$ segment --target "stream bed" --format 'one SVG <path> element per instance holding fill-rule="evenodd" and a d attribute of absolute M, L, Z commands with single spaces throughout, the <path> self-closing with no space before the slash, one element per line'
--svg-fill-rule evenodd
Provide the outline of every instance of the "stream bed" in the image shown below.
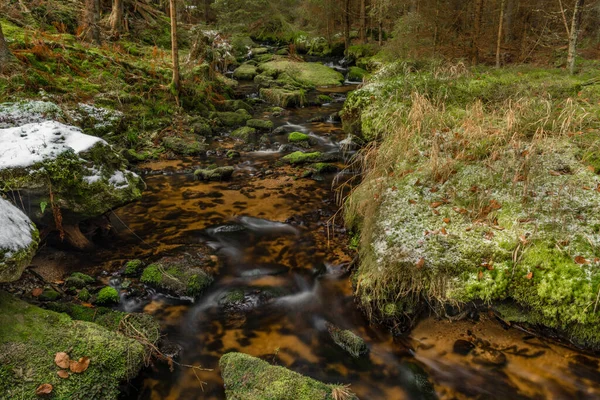
<path fill-rule="evenodd" d="M 345 92 L 354 88 L 349 85 L 331 94 L 335 100 L 325 106 L 290 109 L 275 117 L 265 109 L 258 117 L 269 117 L 282 133 L 271 137 L 271 144 L 253 151 L 242 151 L 238 159 L 223 156 L 235 144 L 232 138 L 215 139 L 206 158 L 161 161 L 140 165 L 147 187 L 142 199 L 112 213 L 110 223 L 118 233 L 102 243 L 92 256 L 48 248 L 41 250 L 34 264 L 60 275 L 77 269 L 104 275 L 105 282 L 120 288 L 120 278 L 115 274 L 127 260 L 210 250 L 218 260 L 214 283 L 196 300 L 175 297 L 149 289 L 143 296 L 123 296 L 119 310 L 152 314 L 159 322 L 164 335 L 181 350 L 178 362 L 210 369 L 206 371 L 175 367 L 172 372 L 166 363 L 155 362 L 123 390 L 122 399 L 225 399 L 225 394 L 217 363 L 225 352 L 241 351 L 326 382 L 346 384 L 362 399 L 498 398 L 592 399 L 600 397 L 600 371 L 597 357 L 586 355 L 521 330 L 503 325 L 492 315 L 478 314 L 475 319 L 452 322 L 431 317 L 418 324 L 409 337 L 393 337 L 388 329 L 371 324 L 355 304 L 349 270 L 355 258 L 338 209 L 332 182 L 353 178 L 343 172 L 323 174 L 316 179 L 302 177 L 303 169 L 281 163 L 279 148 L 286 143 L 286 133 L 298 131 L 311 135 L 311 151 L 350 156 L 340 144 L 346 137 L 333 115 L 341 109 Z M 330 325 L 353 331 L 366 341 L 370 353 L 355 359 L 334 343 L 327 330 Z M 235 172 L 230 182 L 204 182 L 193 179 L 194 168 L 211 164 L 235 166 Z M 252 92 L 247 86 L 240 91 Z"/>

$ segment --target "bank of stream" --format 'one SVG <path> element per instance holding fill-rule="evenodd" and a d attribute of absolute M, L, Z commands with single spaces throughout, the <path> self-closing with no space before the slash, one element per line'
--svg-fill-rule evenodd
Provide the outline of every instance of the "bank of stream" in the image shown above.
<path fill-rule="evenodd" d="M 122 290 L 118 309 L 129 312 L 145 312 L 157 318 L 167 339 L 180 349 L 178 363 L 202 366 L 210 371 L 198 371 L 157 362 L 144 370 L 140 377 L 123 388 L 122 399 L 225 399 L 218 363 L 220 357 L 231 350 L 247 353 L 328 383 L 347 384 L 362 399 L 501 398 L 598 398 L 600 394 L 600 371 L 597 358 L 574 351 L 526 331 L 504 325 L 491 314 L 472 315 L 466 320 L 452 322 L 432 317 L 421 322 L 408 338 L 392 337 L 388 328 L 370 324 L 354 301 L 350 274 L 355 256 L 340 218 L 334 218 L 338 209 L 332 183 L 348 172 L 306 172 L 309 168 L 281 162 L 281 157 L 291 150 L 286 138 L 291 131 L 309 134 L 309 150 L 331 155 L 340 171 L 352 153 L 336 115 L 343 105 L 345 93 L 355 87 L 349 84 L 341 89 L 324 90 L 334 101 L 318 107 L 295 108 L 274 114 L 269 107 L 258 108 L 255 117 L 273 120 L 275 132 L 252 152 L 241 149 L 239 157 L 227 157 L 228 150 L 235 148 L 236 140 L 225 136 L 213 140 L 205 157 L 145 163 L 137 166 L 148 186 L 141 200 L 112 212 L 110 222 L 117 234 L 100 240 L 98 250 L 91 255 L 45 247 L 32 262 L 45 276 L 57 279 L 75 270 L 99 276 L 108 284 Z M 197 299 L 177 297 L 149 288 L 129 290 L 119 272 L 128 259 L 151 259 L 178 254 L 206 252 L 207 247 L 216 259 L 213 284 Z M 370 352 L 356 359 L 331 340 L 331 326 L 352 331 L 365 340 Z M 236 169 L 230 182 L 206 182 L 195 179 L 193 170 L 209 165 L 232 166 Z M 254 96 L 254 85 L 243 85 L 238 89 L 240 96 Z"/>

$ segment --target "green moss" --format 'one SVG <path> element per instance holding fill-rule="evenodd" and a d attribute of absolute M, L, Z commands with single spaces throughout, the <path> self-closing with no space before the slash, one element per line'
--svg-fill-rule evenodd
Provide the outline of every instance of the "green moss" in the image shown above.
<path fill-rule="evenodd" d="M 245 296 L 244 290 L 239 288 L 237 289 L 233 289 L 228 291 L 220 297 L 219 302 L 219 304 L 226 306 L 232 305 L 233 304 L 238 303 L 244 300 Z"/>
<path fill-rule="evenodd" d="M 323 104 L 332 102 L 333 100 L 332 96 L 321 94 L 320 93 L 317 97 L 317 101 L 319 104 Z"/>
<path fill-rule="evenodd" d="M 197 179 L 201 180 L 214 181 L 222 181 L 231 179 L 232 175 L 235 170 L 234 167 L 226 166 L 227 167 L 208 168 L 202 169 L 198 169 L 194 171 L 194 175 Z"/>
<path fill-rule="evenodd" d="M 261 88 L 259 92 L 261 98 L 270 103 L 277 106 L 285 108 L 290 107 L 299 107 L 303 106 L 306 100 L 305 93 L 303 90 L 299 89 L 270 88 Z"/>
<path fill-rule="evenodd" d="M 228 353 L 221 357 L 219 364 L 226 389 L 226 395 L 229 400 L 264 400 L 269 399 L 276 400 L 306 400 L 333 399 L 332 392 L 335 386 L 326 384 L 304 376 L 279 366 L 273 366 L 262 360 L 242 353 Z"/>
<path fill-rule="evenodd" d="M 162 281 L 163 276 L 161 270 L 161 266 L 158 264 L 149 264 L 143 271 L 140 281 L 147 284 L 154 285 L 159 285 Z"/>
<path fill-rule="evenodd" d="M 246 63 L 245 63 L 241 65 L 234 71 L 233 76 L 235 79 L 242 80 L 253 80 L 256 75 L 258 74 L 256 66 Z"/>
<path fill-rule="evenodd" d="M 71 278 L 75 278 L 80 280 L 84 282 L 86 284 L 92 284 L 96 282 L 96 280 L 92 277 L 89 275 L 79 272 L 75 272 L 70 275 Z"/>
<path fill-rule="evenodd" d="M 213 278 L 201 268 L 203 263 L 190 256 L 185 256 L 174 258 L 163 258 L 156 263 L 152 264 L 145 268 L 140 280 L 144 283 L 173 293 L 180 296 L 188 296 L 197 297 L 213 282 Z"/>
<path fill-rule="evenodd" d="M 265 131 L 269 131 L 273 129 L 273 122 L 269 120 L 253 119 L 251 119 L 246 122 L 246 126 L 256 129 Z"/>
<path fill-rule="evenodd" d="M 96 299 L 96 303 L 101 304 L 115 304 L 119 303 L 120 299 L 119 293 L 114 287 L 106 286 L 100 290 L 98 294 Z"/>
<path fill-rule="evenodd" d="M 342 330 L 330 324 L 328 326 L 328 330 L 331 337 L 336 344 L 347 352 L 354 357 L 357 358 L 368 353 L 368 348 L 364 340 L 360 337 L 349 330 Z"/>
<path fill-rule="evenodd" d="M 88 302 L 90 300 L 91 296 L 90 291 L 89 293 L 88 289 L 84 288 L 78 292 L 77 297 L 80 300 L 84 302 Z"/>
<path fill-rule="evenodd" d="M 236 129 L 231 134 L 232 138 L 233 137 L 245 140 L 246 141 L 251 139 L 255 137 L 257 130 L 254 128 L 247 126 Z"/>
<path fill-rule="evenodd" d="M 46 288 L 38 298 L 41 301 L 54 301 L 60 298 L 62 296 L 58 292 L 52 289 Z"/>
<path fill-rule="evenodd" d="M 184 135 L 181 137 L 176 137 L 170 136 L 162 138 L 162 143 L 165 149 L 173 151 L 175 153 L 183 155 L 198 155 L 203 153 L 206 149 L 206 145 L 204 141 L 201 137 L 194 135 Z"/>
<path fill-rule="evenodd" d="M 291 132 L 288 136 L 288 141 L 291 143 L 301 142 L 308 141 L 310 137 L 306 134 L 299 132 Z"/>
<path fill-rule="evenodd" d="M 128 276 L 135 276 L 141 273 L 144 266 L 144 262 L 138 259 L 127 261 L 124 268 L 123 275 Z"/>
<path fill-rule="evenodd" d="M 247 110 L 241 109 L 234 112 L 217 112 L 211 113 L 211 118 L 216 118 L 221 125 L 226 127 L 230 127 L 243 126 L 251 117 Z"/>
<path fill-rule="evenodd" d="M 315 172 L 319 174 L 337 172 L 338 168 L 334 165 L 327 163 L 315 163 L 310 166 L 311 168 L 315 170 Z"/>
<path fill-rule="evenodd" d="M 350 67 L 347 75 L 347 79 L 350 81 L 358 82 L 362 82 L 364 78 L 368 75 L 367 71 L 361 68 L 357 67 Z"/>
<path fill-rule="evenodd" d="M 297 62 L 285 59 L 280 59 L 258 65 L 259 72 L 275 77 L 280 74 L 284 73 L 292 77 L 299 84 L 308 88 L 330 86 L 338 86 L 342 84 L 344 80 L 343 75 L 336 71 L 320 63 L 313 63 Z"/>
<path fill-rule="evenodd" d="M 189 277 L 187 284 L 187 290 L 186 295 L 194 297 L 199 296 L 206 288 L 212 284 L 213 279 L 208 274 L 204 273 L 197 273 Z"/>
<path fill-rule="evenodd" d="M 0 291 L 0 359 L 1 371 L 0 392 L 9 398 L 36 399 L 35 390 L 41 383 L 49 383 L 53 385 L 53 398 L 81 400 L 93 398 L 104 399 L 117 399 L 119 383 L 136 375 L 143 363 L 145 352 L 142 345 L 133 340 L 89 322 L 74 321 L 67 315 L 41 309 L 18 300 Z M 54 363 L 54 354 L 67 350 L 73 360 L 84 356 L 90 358 L 90 366 L 84 373 L 71 375 L 68 379 L 61 379 L 56 374 L 57 369 Z M 28 375 L 26 380 L 17 372 L 23 371 Z"/>
<path fill-rule="evenodd" d="M 300 164 L 318 162 L 323 157 L 322 153 L 318 152 L 304 153 L 306 152 L 299 151 L 292 153 L 285 156 L 281 159 L 292 164 Z"/>

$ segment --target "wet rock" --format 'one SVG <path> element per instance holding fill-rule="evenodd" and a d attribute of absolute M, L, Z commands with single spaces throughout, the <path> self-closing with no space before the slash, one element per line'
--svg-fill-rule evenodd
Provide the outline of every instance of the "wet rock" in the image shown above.
<path fill-rule="evenodd" d="M 257 134 L 257 130 L 255 128 L 248 126 L 244 126 L 246 127 L 241 127 L 233 131 L 231 134 L 232 137 L 244 140 L 244 141 L 248 141 L 253 140 L 256 138 Z"/>
<path fill-rule="evenodd" d="M 135 276 L 140 275 L 142 271 L 144 266 L 144 262 L 138 259 L 134 259 L 136 260 L 131 260 L 126 262 L 124 266 L 123 275 L 126 276 Z"/>
<path fill-rule="evenodd" d="M 347 80 L 353 82 L 362 82 L 364 78 L 368 75 L 367 71 L 361 68 L 357 67 L 350 67 L 347 76 Z"/>
<path fill-rule="evenodd" d="M 340 86 L 344 80 L 343 75 L 336 71 L 320 63 L 298 62 L 283 58 L 279 58 L 273 61 L 258 65 L 258 71 L 262 74 L 278 78 L 282 75 L 287 75 L 292 77 L 299 84 L 308 88 L 328 86 Z"/>
<path fill-rule="evenodd" d="M 80 290 L 77 296 L 78 299 L 84 302 L 88 302 L 90 300 L 91 296 L 91 295 L 88 289 L 87 288 L 83 288 L 85 289 Z"/>
<path fill-rule="evenodd" d="M 369 350 L 364 340 L 359 336 L 349 330 L 343 330 L 339 328 L 332 324 L 327 323 L 327 329 L 331 337 L 336 344 L 348 353 L 354 357 L 357 358 L 368 353 Z"/>
<path fill-rule="evenodd" d="M 472 342 L 465 340 L 459 339 L 454 343 L 453 348 L 453 352 L 460 355 L 465 356 L 469 354 L 475 347 L 475 346 Z"/>
<path fill-rule="evenodd" d="M 245 125 L 247 120 L 251 119 L 252 117 L 248 111 L 244 109 L 240 109 L 233 112 L 214 112 L 210 114 L 210 119 L 216 119 L 219 125 L 226 127 L 236 127 Z"/>
<path fill-rule="evenodd" d="M 323 154 L 320 152 L 315 152 L 307 153 L 305 152 L 297 151 L 287 155 L 281 159 L 288 162 L 291 164 L 301 164 L 318 162 L 323 159 Z"/>
<path fill-rule="evenodd" d="M 38 247 L 39 238 L 39 234 L 35 226 L 24 213 L 9 202 L 0 197 L 0 221 L 2 221 L 2 228 L 0 228 L 0 282 L 9 282 L 17 280 L 31 261 Z"/>
<path fill-rule="evenodd" d="M 323 116 L 317 116 L 310 119 L 309 118 L 309 122 L 314 123 L 321 123 L 326 121 L 327 119 L 327 117 Z"/>
<path fill-rule="evenodd" d="M 288 140 L 290 143 L 307 142 L 309 141 L 309 135 L 299 132 L 291 132 L 288 136 Z"/>
<path fill-rule="evenodd" d="M 231 179 L 234 171 L 234 167 L 228 166 L 226 167 L 218 167 L 214 168 L 198 169 L 194 172 L 194 176 L 200 180 L 215 181 L 222 181 Z"/>
<path fill-rule="evenodd" d="M 256 75 L 258 74 L 256 66 L 248 63 L 245 63 L 241 65 L 234 71 L 233 75 L 234 79 L 241 80 L 253 80 Z"/>
<path fill-rule="evenodd" d="M 70 288 L 81 289 L 85 287 L 90 284 L 93 284 L 95 281 L 95 279 L 88 275 L 83 273 L 75 272 L 66 279 L 64 284 L 65 288 Z"/>
<path fill-rule="evenodd" d="M 120 300 L 119 292 L 114 288 L 109 286 L 106 286 L 99 291 L 96 298 L 96 303 L 98 304 L 107 305 L 118 304 Z"/>
<path fill-rule="evenodd" d="M 170 136 L 162 138 L 162 143 L 165 149 L 169 150 L 177 154 L 186 155 L 198 155 L 204 152 L 206 148 L 206 144 L 203 138 L 196 135 L 184 134 L 180 136 Z"/>
<path fill-rule="evenodd" d="M 285 108 L 290 107 L 300 107 L 304 105 L 305 99 L 305 94 L 302 89 L 284 88 L 276 88 L 261 88 L 259 92 L 260 97 L 266 101 L 277 106 Z"/>
<path fill-rule="evenodd" d="M 278 127 L 273 130 L 273 134 L 275 135 L 279 135 L 287 133 L 286 132 L 286 130 L 284 126 L 279 126 L 281 127 Z"/>
<path fill-rule="evenodd" d="M 263 399 L 294 400 L 312 400 L 333 398 L 333 392 L 336 386 L 326 384 L 279 366 L 273 366 L 258 358 L 241 353 L 227 353 L 219 360 L 219 365 L 225 386 L 226 395 L 228 399 L 258 400 Z M 350 394 L 344 398 L 350 400 L 357 400 L 356 396 Z"/>
<path fill-rule="evenodd" d="M 258 130 L 267 131 L 271 131 L 273 128 L 273 122 L 269 120 L 253 119 L 251 119 L 246 122 L 247 126 Z"/>
<path fill-rule="evenodd" d="M 156 262 L 149 265 L 143 271 L 140 281 L 157 288 L 162 289 L 180 296 L 188 296 L 195 297 L 201 294 L 213 281 L 212 276 L 204 270 L 213 266 L 214 262 L 211 258 L 205 255 L 194 256 L 187 254 L 178 256 L 164 257 Z"/>
<path fill-rule="evenodd" d="M 240 152 L 234 150 L 230 150 L 226 152 L 226 157 L 231 159 L 232 158 L 239 158 L 240 156 Z"/>

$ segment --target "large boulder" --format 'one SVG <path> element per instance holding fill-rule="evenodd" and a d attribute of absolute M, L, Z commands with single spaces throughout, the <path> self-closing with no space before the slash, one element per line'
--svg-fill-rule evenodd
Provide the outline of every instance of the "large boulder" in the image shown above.
<path fill-rule="evenodd" d="M 260 359 L 246 354 L 235 353 L 228 353 L 221 357 L 219 364 L 225 385 L 227 400 L 321 400 L 340 398 L 350 400 L 357 399 L 356 395 L 351 394 L 346 387 L 326 384 L 279 366 L 274 366 Z"/>
<path fill-rule="evenodd" d="M 100 215 L 140 197 L 144 184 L 140 177 L 126 169 L 126 161 L 112 149 L 110 145 L 102 139 L 84 134 L 80 129 L 54 121 L 45 121 L 0 130 L 0 141 L 3 145 L 0 155 L 0 180 L 4 183 L 3 190 L 17 192 L 27 200 L 29 217 L 37 224 L 51 225 L 56 221 L 58 212 L 64 224 L 75 224 L 82 220 Z"/>
<path fill-rule="evenodd" d="M 143 365 L 146 353 L 143 345 L 138 342 L 123 335 L 90 322 L 74 321 L 66 314 L 44 310 L 21 301 L 4 292 L 0 292 L 0 393 L 7 398 L 37 399 L 36 390 L 42 383 L 52 385 L 52 398 L 63 399 L 117 399 L 119 395 L 119 385 L 122 381 L 133 378 Z M 77 360 L 84 357 L 89 358 L 89 367 L 81 373 L 68 372 L 67 379 L 59 377 L 56 360 L 68 370 L 68 359 Z M 67 364 L 64 364 L 66 356 L 57 357 L 57 353 L 68 352 Z"/>
<path fill-rule="evenodd" d="M 284 58 L 281 58 L 258 65 L 258 71 L 263 75 L 269 76 L 275 79 L 285 78 L 302 86 L 308 88 L 334 86 L 341 86 L 344 81 L 343 75 L 339 72 L 320 63 L 300 62 Z"/>
<path fill-rule="evenodd" d="M 0 282 L 10 282 L 18 279 L 33 257 L 38 246 L 39 236 L 37 229 L 28 217 L 20 210 L 4 199 L 0 198 L 0 221 L 2 221 L 0 228 Z"/>

